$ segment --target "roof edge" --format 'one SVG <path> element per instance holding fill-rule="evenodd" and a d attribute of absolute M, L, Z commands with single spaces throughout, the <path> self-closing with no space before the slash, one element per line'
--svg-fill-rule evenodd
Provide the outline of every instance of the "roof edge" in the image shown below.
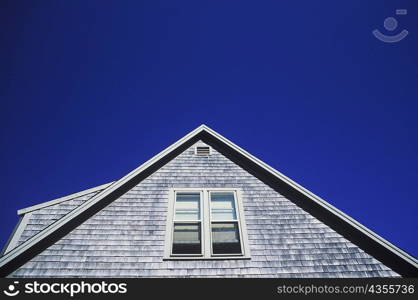
<path fill-rule="evenodd" d="M 5 254 L 0 259 L 0 276 L 9 274 L 13 267 L 7 268 L 7 265 L 12 264 L 20 255 L 28 257 L 30 256 L 30 249 L 38 244 L 42 244 L 48 236 L 54 233 L 58 234 L 60 229 L 69 223 L 74 222 L 81 213 L 91 208 L 101 200 L 115 192 L 126 183 L 164 157 L 203 131 L 209 128 L 203 124 L 198 127 L 160 152 L 132 171 L 120 179 L 112 183 L 106 188 L 76 208 L 65 215 L 18 246 Z"/>
<path fill-rule="evenodd" d="M 21 216 L 20 217 L 19 221 L 16 226 L 8 242 L 5 246 L 3 250 L 2 255 L 6 254 L 7 253 L 16 247 L 21 236 L 31 216 L 31 213 L 28 213 Z"/>
<path fill-rule="evenodd" d="M 111 182 L 104 184 L 84 190 L 51 200 L 44 202 L 20 209 L 17 211 L 17 215 L 22 215 L 32 211 L 41 209 L 46 207 L 64 202 L 75 198 L 83 196 L 96 191 L 105 189 L 106 188 L 112 184 L 114 182 Z"/>
<path fill-rule="evenodd" d="M 159 163 L 166 160 L 169 156 L 174 154 L 194 138 L 200 134 L 208 134 L 218 141 L 230 148 L 250 162 L 263 170 L 277 180 L 277 179 L 304 196 L 307 200 L 311 200 L 323 209 L 374 242 L 383 247 L 391 253 L 414 268 L 414 272 L 418 272 L 418 261 L 412 256 L 394 245 L 344 213 L 318 196 L 303 187 L 283 174 L 271 167 L 210 128 L 203 124 L 198 127 L 120 179 L 112 183 L 96 195 L 55 222 L 3 256 L 0 260 L 0 275 L 10 273 L 17 267 L 21 265 L 17 259 L 18 257 L 28 260 L 35 255 L 31 250 L 35 249 L 41 251 L 41 247 L 48 247 L 48 237 L 55 237 L 72 226 L 77 226 L 77 222 L 80 218 L 87 215 L 100 205 L 114 200 L 113 198 L 137 178 L 141 176 L 146 176 L 149 171 Z"/>
<path fill-rule="evenodd" d="M 394 253 L 413 264 L 418 269 L 418 260 L 412 256 L 374 232 L 353 218 L 349 216 L 334 206 L 315 194 L 305 188 L 288 177 L 272 167 L 265 163 L 248 152 L 235 144 L 215 131 L 207 127 L 204 129 L 209 132 L 209 133 L 249 159 L 256 164 L 260 166 L 270 173 L 284 182 L 288 185 L 306 196 L 325 209 L 338 217 L 377 242 Z"/>

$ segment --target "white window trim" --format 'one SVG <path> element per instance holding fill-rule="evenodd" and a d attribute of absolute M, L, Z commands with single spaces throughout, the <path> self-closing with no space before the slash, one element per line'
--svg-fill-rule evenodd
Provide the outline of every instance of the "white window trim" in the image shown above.
<path fill-rule="evenodd" d="M 184 224 L 191 223 L 191 224 L 200 223 L 201 244 L 201 252 L 198 254 L 172 254 L 172 247 L 169 248 L 170 254 L 169 252 L 170 257 L 202 257 L 204 254 L 203 244 L 204 228 L 204 194 L 202 190 L 191 191 L 181 190 L 174 190 L 173 193 L 173 198 L 174 200 L 172 206 L 172 219 L 170 228 L 167 227 L 167 230 L 170 230 L 170 236 L 172 237 L 174 233 L 174 224 L 175 222 Z M 181 193 L 184 192 L 195 192 L 200 194 L 199 199 L 199 220 L 181 220 L 175 221 L 175 215 L 176 193 Z"/>
<path fill-rule="evenodd" d="M 197 260 L 236 259 L 250 259 L 250 252 L 246 225 L 244 211 L 242 203 L 242 193 L 240 189 L 234 188 L 175 188 L 169 190 L 167 219 L 166 224 L 164 256 L 163 260 Z M 198 192 L 201 196 L 201 219 L 201 234 L 202 254 L 172 254 L 172 247 L 173 237 L 176 193 L 180 193 L 183 192 Z M 236 210 L 242 253 L 238 254 L 212 254 L 212 246 L 210 210 L 210 192 L 221 192 L 233 192 L 235 200 Z"/>

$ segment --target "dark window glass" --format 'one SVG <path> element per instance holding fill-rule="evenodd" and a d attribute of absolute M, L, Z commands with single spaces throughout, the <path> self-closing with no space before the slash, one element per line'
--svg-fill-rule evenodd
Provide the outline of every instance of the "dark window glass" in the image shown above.
<path fill-rule="evenodd" d="M 212 223 L 212 246 L 213 254 L 237 254 L 241 253 L 240 237 L 239 232 L 238 223 L 234 222 L 226 223 L 221 223 L 215 222 L 217 223 Z"/>
<path fill-rule="evenodd" d="M 201 254 L 201 230 L 200 223 L 174 223 L 173 241 L 173 245 L 172 254 Z"/>

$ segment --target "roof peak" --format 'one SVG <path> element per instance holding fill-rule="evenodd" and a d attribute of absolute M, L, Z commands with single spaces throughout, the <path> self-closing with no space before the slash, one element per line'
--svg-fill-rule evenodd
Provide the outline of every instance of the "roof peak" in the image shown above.
<path fill-rule="evenodd" d="M 418 271 L 416 259 L 384 239 L 338 209 L 281 173 L 246 151 L 204 124 L 202 124 L 174 143 L 120 179 L 112 183 L 93 197 L 23 243 L 5 254 L 0 260 L 0 276 L 9 274 L 18 265 L 37 251 L 41 250 L 46 246 L 63 236 L 106 205 L 119 197 L 128 188 L 133 184 L 152 174 L 159 166 L 166 163 L 173 157 L 177 156 L 183 148 L 197 139 L 204 130 L 207 134 L 202 135 L 205 139 L 209 136 L 210 144 L 220 148 L 242 163 L 256 170 L 273 185 L 290 190 L 293 194 L 297 194 L 304 205 L 309 204 L 322 214 L 338 220 L 342 229 L 350 233 L 352 238 L 358 236 L 358 241 L 367 240 L 369 252 L 376 248 L 376 254 L 407 275 L 416 275 Z M 395 262 L 401 265 L 396 266 Z"/>

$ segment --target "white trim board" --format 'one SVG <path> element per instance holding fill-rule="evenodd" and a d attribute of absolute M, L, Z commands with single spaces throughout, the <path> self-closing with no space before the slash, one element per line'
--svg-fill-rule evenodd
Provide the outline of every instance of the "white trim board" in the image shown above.
<path fill-rule="evenodd" d="M 83 212 L 92 207 L 102 199 L 114 192 L 124 184 L 159 160 L 166 156 L 184 143 L 202 131 L 205 127 L 203 124 L 194 130 L 141 165 L 120 179 L 112 183 L 105 189 L 97 194 L 93 197 L 58 220 L 39 232 L 17 247 L 0 258 L 0 275 L 2 275 L 3 271 L 1 271 L 6 265 L 16 259 L 22 254 L 31 249 L 31 248 L 47 238 L 50 234 L 58 232 L 61 228 L 79 216 Z M 5 270 L 5 273 L 8 274 L 10 270 Z"/>
<path fill-rule="evenodd" d="M 17 226 L 16 230 L 14 231 L 10 241 L 7 246 L 3 254 L 5 254 L 16 247 L 19 240 L 31 216 L 31 213 L 26 213 L 26 214 L 22 216 L 22 218 Z"/>
<path fill-rule="evenodd" d="M 26 241 L 0 258 L 0 275 L 9 273 L 24 262 L 19 261 L 20 256 L 28 255 L 32 249 L 47 244 L 48 236 L 59 235 L 61 229 L 71 227 L 71 224 L 76 224 L 84 212 L 87 215 L 96 208 L 98 204 L 101 200 L 105 201 L 114 200 L 112 196 L 123 190 L 123 187 L 128 186 L 130 181 L 136 178 L 143 173 L 147 174 L 146 171 L 157 164 L 161 160 L 167 158 L 182 146 L 193 139 L 207 134 L 216 142 L 231 149 L 237 154 L 243 157 L 247 163 L 254 164 L 275 179 L 303 195 L 306 200 L 313 202 L 326 211 L 336 217 L 358 233 L 373 242 L 373 246 L 380 246 L 379 250 L 384 251 L 386 256 L 396 257 L 402 264 L 402 269 L 407 276 L 418 274 L 418 263 L 416 259 L 378 235 L 322 199 L 298 184 L 270 166 L 255 157 L 205 125 L 202 125 L 197 128 L 150 159 L 143 164 L 120 179 L 112 183 L 106 188 L 90 199 Z"/>
<path fill-rule="evenodd" d="M 292 187 L 320 205 L 322 207 L 334 214 L 365 234 L 386 248 L 394 252 L 418 268 L 418 260 L 372 231 L 340 210 L 335 207 L 320 197 L 311 192 L 272 167 L 257 158 L 238 146 L 208 127 L 207 129 L 210 133 L 241 154 L 266 170 L 272 175 L 282 180 L 288 185 Z"/>
<path fill-rule="evenodd" d="M 25 214 L 29 212 L 47 207 L 53 205 L 57 204 L 76 198 L 92 193 L 98 191 L 102 190 L 106 188 L 112 184 L 114 182 L 112 182 L 104 184 L 88 189 L 78 192 L 65 196 L 48 201 L 44 202 L 18 210 L 17 213 L 19 215 Z"/>

